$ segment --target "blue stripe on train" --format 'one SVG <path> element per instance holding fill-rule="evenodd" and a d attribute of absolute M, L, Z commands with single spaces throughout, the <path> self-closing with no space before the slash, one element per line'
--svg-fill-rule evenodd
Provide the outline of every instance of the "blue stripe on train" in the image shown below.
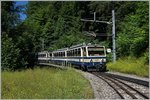
<path fill-rule="evenodd" d="M 75 65 L 82 66 L 92 67 L 98 65 L 102 65 L 104 63 L 100 62 L 81 62 L 71 61 L 67 61 L 67 62 Z M 65 59 L 64 61 L 62 60 L 50 60 L 55 62 L 57 63 L 58 62 L 65 62 Z"/>
<path fill-rule="evenodd" d="M 99 65 L 102 65 L 104 63 L 100 62 L 80 62 L 70 61 L 68 62 L 73 64 L 82 66 L 83 65 L 84 66 L 91 67 Z"/>
<path fill-rule="evenodd" d="M 100 56 L 96 57 L 54 57 L 54 58 L 67 59 L 95 59 L 102 58 L 106 58 L 106 56 Z"/>
<path fill-rule="evenodd" d="M 106 56 L 99 56 L 97 57 L 66 57 L 69 59 L 95 59 L 102 58 L 106 58 Z"/>

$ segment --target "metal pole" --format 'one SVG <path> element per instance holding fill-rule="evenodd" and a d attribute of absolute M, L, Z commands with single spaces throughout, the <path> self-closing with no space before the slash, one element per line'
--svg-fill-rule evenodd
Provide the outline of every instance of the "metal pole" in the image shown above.
<path fill-rule="evenodd" d="M 44 39 L 42 39 L 42 49 L 44 52 Z"/>
<path fill-rule="evenodd" d="M 116 50 L 115 37 L 115 13 L 113 9 L 112 11 L 112 35 L 113 49 L 113 63 L 117 62 L 116 61 Z"/>
<path fill-rule="evenodd" d="M 94 21 L 96 21 L 96 12 L 94 12 Z"/>

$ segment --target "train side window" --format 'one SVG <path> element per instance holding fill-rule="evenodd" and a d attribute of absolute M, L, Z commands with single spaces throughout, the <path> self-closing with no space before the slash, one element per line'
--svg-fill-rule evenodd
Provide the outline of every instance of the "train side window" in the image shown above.
<path fill-rule="evenodd" d="M 69 51 L 69 56 L 71 56 L 71 51 Z"/>
<path fill-rule="evenodd" d="M 70 51 L 67 51 L 67 56 L 70 57 Z"/>
<path fill-rule="evenodd" d="M 70 51 L 68 51 L 68 55 L 70 58 Z"/>
<path fill-rule="evenodd" d="M 81 52 L 80 47 L 77 51 L 77 56 L 81 56 Z"/>
<path fill-rule="evenodd" d="M 86 56 L 86 48 L 84 46 L 83 51 L 83 56 Z"/>
<path fill-rule="evenodd" d="M 74 56 L 76 56 L 76 48 L 74 51 Z"/>
<path fill-rule="evenodd" d="M 79 49 L 75 49 L 75 56 L 79 56 L 78 55 L 77 52 L 78 54 L 77 50 Z"/>
<path fill-rule="evenodd" d="M 74 56 L 74 50 L 72 50 L 72 56 Z"/>
<path fill-rule="evenodd" d="M 69 56 L 69 51 L 67 51 L 67 56 Z"/>
<path fill-rule="evenodd" d="M 74 56 L 74 50 L 72 50 L 72 56 Z"/>
<path fill-rule="evenodd" d="M 65 52 L 62 52 L 61 57 L 65 56 L 62 54 Z"/>
<path fill-rule="evenodd" d="M 70 56 L 72 56 L 72 49 L 70 52 Z"/>
<path fill-rule="evenodd" d="M 69 53 L 67 50 L 67 57 Z"/>
<path fill-rule="evenodd" d="M 72 56 L 74 56 L 74 50 L 72 50 Z"/>
<path fill-rule="evenodd" d="M 70 56 L 70 50 L 69 52 L 69 58 Z"/>
<path fill-rule="evenodd" d="M 72 52 L 70 50 L 70 56 L 72 56 Z"/>
<path fill-rule="evenodd" d="M 76 56 L 78 56 L 78 49 L 76 49 Z"/>
<path fill-rule="evenodd" d="M 68 51 L 68 55 L 66 56 L 70 56 L 70 51 Z"/>
<path fill-rule="evenodd" d="M 75 56 L 75 50 L 71 50 L 73 51 L 73 56 Z"/>
<path fill-rule="evenodd" d="M 65 57 L 65 52 L 63 52 L 63 57 Z"/>
<path fill-rule="evenodd" d="M 74 51 L 74 56 L 76 56 L 76 48 Z"/>

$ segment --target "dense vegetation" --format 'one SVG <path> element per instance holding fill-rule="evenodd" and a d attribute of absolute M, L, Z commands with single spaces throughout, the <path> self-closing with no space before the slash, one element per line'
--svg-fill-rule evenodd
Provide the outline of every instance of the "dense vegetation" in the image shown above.
<path fill-rule="evenodd" d="M 33 70 L 29 69 L 25 71 L 17 72 L 18 71 L 12 72 L 2 72 L 2 99 L 82 99 L 80 98 L 88 99 L 93 98 L 93 92 L 89 82 L 81 75 L 76 72 L 75 70 L 71 69 L 64 70 L 51 68 L 45 68 L 39 69 L 41 68 L 36 68 Z"/>
<path fill-rule="evenodd" d="M 111 25 L 109 25 L 102 23 L 81 22 L 80 19 L 83 18 L 93 18 L 93 12 L 95 11 L 97 12 L 96 16 L 98 20 L 102 20 L 111 21 L 111 10 L 114 9 L 116 17 L 116 28 L 117 58 L 128 56 L 139 58 L 140 57 L 144 57 L 144 63 L 148 65 L 148 36 L 149 30 L 148 26 L 149 18 L 149 2 L 147 1 L 95 1 L 91 2 L 91 1 L 82 2 L 78 1 L 74 2 L 59 1 L 48 1 L 44 2 L 38 1 L 29 1 L 26 6 L 16 6 L 14 1 L 2 1 L 1 5 L 2 11 L 1 17 L 2 24 L 1 22 L 2 30 L 2 70 L 9 70 L 24 69 L 29 67 L 33 67 L 34 63 L 31 60 L 33 53 L 38 52 L 42 50 L 52 50 L 69 46 L 83 42 L 89 43 L 88 42 L 101 44 L 111 48 L 112 43 L 111 38 L 107 37 L 98 37 L 100 38 L 90 37 L 86 36 L 83 31 L 93 31 L 99 34 L 106 33 L 104 34 L 111 35 Z M 20 20 L 19 15 L 20 11 L 26 13 L 27 17 L 24 21 Z M 44 41 L 44 48 L 42 48 L 42 41 Z"/>

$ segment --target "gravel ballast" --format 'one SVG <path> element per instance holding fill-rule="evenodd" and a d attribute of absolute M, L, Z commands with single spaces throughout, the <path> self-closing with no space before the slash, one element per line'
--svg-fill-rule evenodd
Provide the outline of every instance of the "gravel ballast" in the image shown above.
<path fill-rule="evenodd" d="M 105 82 L 101 79 L 94 75 L 90 73 L 81 71 L 80 70 L 76 70 L 83 75 L 86 79 L 88 79 L 93 89 L 94 94 L 94 98 L 97 99 L 120 99 L 119 95 Z"/>
<path fill-rule="evenodd" d="M 94 94 L 94 98 L 97 99 L 121 99 L 120 97 L 113 88 L 108 85 L 105 81 L 100 78 L 96 76 L 91 73 L 87 72 L 84 72 L 80 70 L 78 70 L 76 71 L 80 73 L 87 79 L 88 79 L 93 89 Z M 131 82 L 125 81 L 124 82 L 132 87 L 137 89 L 141 92 L 142 92 L 149 97 L 149 88 L 144 86 L 139 85 Z M 146 81 L 148 80 L 147 78 L 143 78 L 139 77 L 130 75 L 119 73 L 116 74 L 119 75 L 129 77 L 138 79 L 142 79 Z M 138 97 L 139 99 L 143 99 L 141 98 L 140 97 L 136 95 L 136 97 Z M 124 98 L 129 99 L 130 99 L 132 98 L 126 97 Z M 123 81 L 122 79 L 121 81 Z M 123 92 L 122 94 L 124 94 Z"/>

